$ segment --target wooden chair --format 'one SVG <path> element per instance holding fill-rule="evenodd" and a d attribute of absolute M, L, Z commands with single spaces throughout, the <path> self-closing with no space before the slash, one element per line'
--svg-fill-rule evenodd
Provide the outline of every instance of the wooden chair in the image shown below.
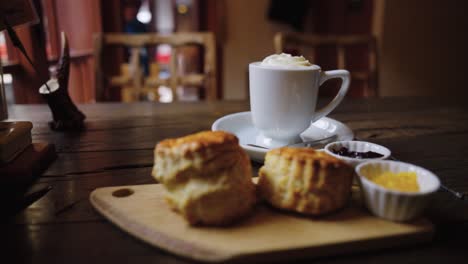
<path fill-rule="evenodd" d="M 219 99 L 216 84 L 216 50 L 215 39 L 213 33 L 207 32 L 201 32 L 199 33 L 177 33 L 169 35 L 149 34 L 119 34 L 115 33 L 101 34 L 95 36 L 95 55 L 96 87 L 96 100 L 102 101 L 106 99 L 106 86 L 115 87 L 121 87 L 121 92 L 123 101 L 133 101 L 137 99 L 142 95 L 150 93 L 154 94 L 158 87 L 162 85 L 170 87 L 173 95 L 173 102 L 178 100 L 176 91 L 178 86 L 191 86 L 204 87 L 205 98 L 210 101 Z M 139 53 L 141 48 L 160 45 L 158 44 L 169 44 L 172 48 L 170 67 L 170 77 L 167 79 L 160 79 L 157 73 L 157 65 L 150 63 L 150 74 L 146 79 L 143 75 L 143 71 L 140 66 L 140 58 Z M 182 75 L 178 75 L 177 64 L 177 51 L 181 46 L 198 45 L 203 47 L 203 68 L 202 73 Z M 103 61 L 102 57 L 103 49 L 107 46 L 122 46 L 130 48 L 130 61 L 128 66 L 121 66 L 121 75 L 117 76 L 105 77 L 103 70 Z"/>
<path fill-rule="evenodd" d="M 280 32 L 275 35 L 274 40 L 274 45 L 276 53 L 281 53 L 291 46 L 303 46 L 312 49 L 312 55 L 307 57 L 312 63 L 315 63 L 316 48 L 322 46 L 332 46 L 336 47 L 337 67 L 339 69 L 346 69 L 350 71 L 352 80 L 358 80 L 363 81 L 364 85 L 362 97 L 367 97 L 378 96 L 378 61 L 376 41 L 375 37 L 367 35 L 321 35 L 298 33 L 288 33 Z M 368 55 L 368 69 L 363 71 L 354 71 L 347 68 L 346 55 L 346 47 L 352 46 L 354 45 L 367 45 Z"/>

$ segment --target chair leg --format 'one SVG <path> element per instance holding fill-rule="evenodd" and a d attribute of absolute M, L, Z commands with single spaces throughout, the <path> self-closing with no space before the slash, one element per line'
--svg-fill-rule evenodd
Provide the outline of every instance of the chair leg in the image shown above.
<path fill-rule="evenodd" d="M 121 92 L 121 98 L 122 102 L 133 102 L 137 101 L 138 97 L 136 91 L 131 87 L 122 87 Z"/>

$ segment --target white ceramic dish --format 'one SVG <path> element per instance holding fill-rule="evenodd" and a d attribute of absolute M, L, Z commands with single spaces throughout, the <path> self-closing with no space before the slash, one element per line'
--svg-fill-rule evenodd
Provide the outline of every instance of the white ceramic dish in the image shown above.
<path fill-rule="evenodd" d="M 235 134 L 239 139 L 241 147 L 246 151 L 252 160 L 263 163 L 265 154 L 269 150 L 246 145 L 249 144 L 255 144 L 256 137 L 259 133 L 257 129 L 253 126 L 251 115 L 251 112 L 242 112 L 238 113 L 232 114 L 223 117 L 215 121 L 212 126 L 212 131 L 223 130 Z M 337 140 L 352 140 L 354 137 L 352 130 L 344 124 L 331 118 L 325 117 L 311 124 L 309 128 L 301 134 L 302 141 L 306 141 L 322 139 L 337 134 Z"/>
<path fill-rule="evenodd" d="M 383 146 L 374 143 L 362 141 L 338 141 L 327 144 L 324 148 L 324 151 L 328 154 L 337 158 L 345 162 L 355 168 L 358 164 L 368 161 L 375 160 L 382 160 L 386 159 L 391 155 L 391 151 L 387 148 Z M 376 158 L 365 159 L 355 158 L 348 157 L 336 154 L 332 151 L 342 148 L 343 147 L 347 148 L 349 151 L 360 152 L 365 152 L 372 151 L 383 155 L 382 157 Z"/>
<path fill-rule="evenodd" d="M 377 161 L 370 161 L 360 164 L 355 168 L 361 188 L 364 201 L 368 209 L 377 216 L 394 221 L 407 221 L 415 218 L 419 216 L 429 204 L 433 195 L 440 188 L 440 182 L 437 176 L 431 172 L 421 167 L 406 163 L 394 161 L 375 160 Z M 376 184 L 369 180 L 366 176 L 372 173 L 378 173 L 378 171 L 389 171 L 395 173 L 408 171 L 416 173 L 420 190 L 417 192 L 403 192 L 394 190 L 390 190 Z"/>

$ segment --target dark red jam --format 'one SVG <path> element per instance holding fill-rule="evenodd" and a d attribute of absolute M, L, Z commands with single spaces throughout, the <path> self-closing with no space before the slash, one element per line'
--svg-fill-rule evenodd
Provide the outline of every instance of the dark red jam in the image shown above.
<path fill-rule="evenodd" d="M 332 149 L 332 152 L 338 155 L 352 158 L 365 159 L 379 158 L 384 156 L 382 154 L 371 151 L 363 152 L 349 151 L 349 149 L 345 147 L 342 147 L 338 149 Z"/>

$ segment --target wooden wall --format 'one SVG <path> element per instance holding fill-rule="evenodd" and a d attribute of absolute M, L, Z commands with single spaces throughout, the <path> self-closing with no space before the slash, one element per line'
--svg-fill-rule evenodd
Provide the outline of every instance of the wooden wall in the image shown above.
<path fill-rule="evenodd" d="M 58 34 L 62 31 L 66 32 L 68 36 L 71 52 L 72 59 L 71 60 L 69 89 L 70 95 L 75 102 L 93 102 L 95 98 L 94 93 L 95 89 L 94 74 L 93 41 L 93 34 L 101 31 L 101 18 L 100 1 L 90 0 L 44 0 L 51 2 L 54 9 L 57 31 L 51 34 Z M 56 36 L 50 39 L 59 43 L 60 38 Z"/>
<path fill-rule="evenodd" d="M 468 26 L 468 17 L 465 13 L 468 9 L 468 1 L 458 0 L 432 1 L 420 0 L 386 0 L 385 17 L 383 27 L 380 80 L 381 86 L 381 96 L 419 96 L 423 95 L 448 97 L 467 96 L 468 92 L 466 88 L 466 73 L 468 69 L 466 61 L 468 57 L 468 38 L 466 34 Z"/>
<path fill-rule="evenodd" d="M 281 25 L 269 23 L 266 18 L 266 11 L 270 1 L 268 0 L 237 0 L 235 1 L 225 0 L 225 8 L 226 16 L 225 21 L 226 25 L 223 52 L 223 94 L 225 99 L 243 99 L 247 98 L 247 87 L 248 63 L 260 60 L 266 56 L 274 52 L 273 43 L 273 39 L 274 33 L 285 28 Z"/>
<path fill-rule="evenodd" d="M 226 0 L 226 25 L 223 55 L 224 99 L 243 99 L 248 97 L 247 83 L 248 74 L 247 69 L 250 62 L 258 61 L 269 55 L 274 53 L 273 44 L 273 37 L 277 31 L 293 31 L 294 29 L 289 26 L 268 20 L 267 16 L 270 0 L 240 0 L 232 1 Z M 372 29 L 371 25 L 373 6 L 373 0 L 363 0 L 361 6 L 352 11 L 348 5 L 349 1 L 339 0 L 322 0 L 318 1 L 310 1 L 311 8 L 305 20 L 305 31 L 323 34 L 335 34 L 370 33 Z M 317 62 L 326 70 L 336 69 L 336 59 L 326 50 L 322 50 Z M 357 58 L 348 58 L 356 63 L 352 66 L 358 69 L 367 66 L 364 60 L 359 59 L 359 55 L 366 52 L 359 49 L 355 54 Z"/>
<path fill-rule="evenodd" d="M 342 33 L 357 33 L 372 32 L 378 35 L 380 48 L 379 92 L 381 96 L 468 96 L 465 77 L 468 67 L 465 60 L 468 56 L 468 38 L 466 34 L 468 23 L 468 17 L 465 13 L 468 8 L 468 1 L 456 0 L 437 1 L 433 0 L 385 0 L 363 1 L 365 14 L 361 17 L 352 13 L 345 14 L 343 3 L 352 2 L 341 0 L 331 0 L 327 1 L 314 1 L 319 8 L 314 10 L 319 13 L 311 18 L 315 23 L 315 28 L 306 28 L 321 33 L 329 32 Z M 225 98 L 230 99 L 246 98 L 247 72 L 246 68 L 249 62 L 258 60 L 273 52 L 272 39 L 275 32 L 279 30 L 290 30 L 292 29 L 267 21 L 266 16 L 269 0 L 237 0 L 227 1 L 226 16 L 226 44 L 224 48 L 224 90 Z M 377 5 L 380 19 L 371 19 L 375 25 L 371 25 L 367 11 L 371 5 Z M 333 67 L 325 62 L 325 67 Z"/>

